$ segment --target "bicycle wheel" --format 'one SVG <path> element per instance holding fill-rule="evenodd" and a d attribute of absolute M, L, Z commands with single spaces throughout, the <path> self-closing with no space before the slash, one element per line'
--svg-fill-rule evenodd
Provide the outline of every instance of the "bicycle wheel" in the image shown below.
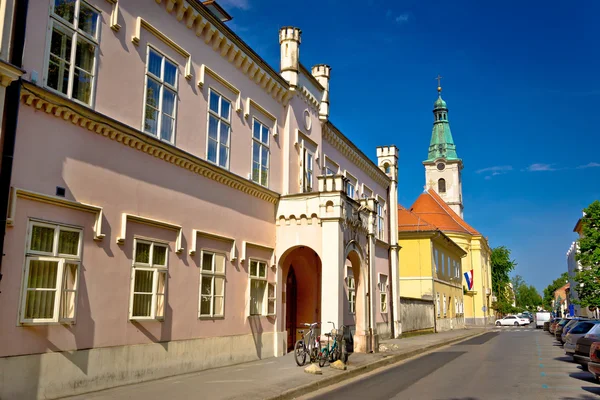
<path fill-rule="evenodd" d="M 340 346 L 336 345 L 338 344 L 336 343 L 334 348 L 330 353 L 330 362 L 334 362 L 340 359 L 341 354 L 340 353 Z"/>
<path fill-rule="evenodd" d="M 306 362 L 306 353 L 303 341 L 302 340 L 298 340 L 295 345 L 294 350 L 294 357 L 296 362 L 298 366 L 303 366 Z"/>
<path fill-rule="evenodd" d="M 329 352 L 328 349 L 324 348 L 319 355 L 319 366 L 322 367 L 324 366 L 329 356 Z"/>
<path fill-rule="evenodd" d="M 314 348 L 310 349 L 310 362 L 313 363 L 318 361 L 319 357 L 319 353 L 317 348 L 316 347 L 312 347 Z"/>

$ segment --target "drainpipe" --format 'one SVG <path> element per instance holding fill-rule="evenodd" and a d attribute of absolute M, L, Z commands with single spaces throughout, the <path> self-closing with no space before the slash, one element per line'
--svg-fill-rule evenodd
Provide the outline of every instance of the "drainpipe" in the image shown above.
<path fill-rule="evenodd" d="M 390 328 L 390 335 L 392 339 L 395 338 L 395 330 L 394 309 L 394 305 L 396 293 L 392 293 L 393 289 L 392 252 L 395 251 L 394 248 L 395 243 L 391 243 L 392 222 L 388 217 L 388 240 L 390 241 L 390 245 L 388 253 L 389 279 L 388 281 L 390 284 L 390 291 L 388 299 L 389 314 Z M 390 188 L 388 185 L 387 192 L 388 203 L 391 206 Z M 391 216 L 391 209 L 390 212 L 388 216 Z"/>
<path fill-rule="evenodd" d="M 2 278 L 1 270 L 4 253 L 4 240 L 6 229 L 6 222 L 10 193 L 15 143 L 18 120 L 20 102 L 21 78 L 19 80 L 11 83 L 6 90 L 4 113 L 3 130 L 0 146 L 1 150 L 0 183 L 0 281 Z M 14 21 L 12 36 L 10 63 L 17 67 L 21 68 L 23 57 L 25 41 L 27 12 L 29 0 L 15 0 Z"/>

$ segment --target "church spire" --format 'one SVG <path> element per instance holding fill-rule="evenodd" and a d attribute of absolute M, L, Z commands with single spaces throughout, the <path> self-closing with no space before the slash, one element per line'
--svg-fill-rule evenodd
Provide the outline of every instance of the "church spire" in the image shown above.
<path fill-rule="evenodd" d="M 456 151 L 456 147 L 453 140 L 448 119 L 448 110 L 446 102 L 442 99 L 441 92 L 442 92 L 441 81 L 442 77 L 438 75 L 437 79 L 438 83 L 437 92 L 438 90 L 438 98 L 434 104 L 434 122 L 430 144 L 429 148 L 427 161 L 432 162 L 438 159 L 445 159 L 449 161 L 454 160 L 460 160 L 457 155 Z"/>

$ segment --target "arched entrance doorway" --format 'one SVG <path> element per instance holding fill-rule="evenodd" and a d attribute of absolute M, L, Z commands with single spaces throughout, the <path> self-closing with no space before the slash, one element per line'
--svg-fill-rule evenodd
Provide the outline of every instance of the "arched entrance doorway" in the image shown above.
<path fill-rule="evenodd" d="M 304 323 L 320 322 L 321 316 L 320 306 L 321 302 L 321 260 L 314 250 L 306 246 L 298 246 L 285 252 L 280 259 L 280 264 L 282 271 L 282 277 L 286 277 L 284 290 L 285 295 L 281 297 L 285 300 L 284 315 L 285 327 L 287 334 L 287 350 L 291 351 L 296 341 L 301 338 L 298 330 L 305 330 Z"/>
<path fill-rule="evenodd" d="M 370 314 L 369 316 L 370 309 L 367 301 L 367 297 L 369 282 L 363 255 L 360 247 L 357 242 L 351 241 L 347 246 L 345 251 L 346 257 L 344 263 L 345 284 L 346 292 L 344 306 L 344 325 L 348 326 L 352 335 L 353 341 L 353 351 L 358 352 L 367 352 L 371 351 L 371 344 L 369 339 L 371 335 L 371 327 L 369 326 Z"/>

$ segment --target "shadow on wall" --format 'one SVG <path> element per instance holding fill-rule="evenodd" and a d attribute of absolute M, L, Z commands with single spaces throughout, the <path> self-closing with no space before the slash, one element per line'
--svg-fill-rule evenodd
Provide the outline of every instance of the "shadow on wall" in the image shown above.
<path fill-rule="evenodd" d="M 248 319 L 253 338 L 255 346 L 256 353 L 258 358 L 262 360 L 262 355 L 263 345 L 262 338 L 263 328 L 261 322 L 261 316 L 249 316 Z"/>

